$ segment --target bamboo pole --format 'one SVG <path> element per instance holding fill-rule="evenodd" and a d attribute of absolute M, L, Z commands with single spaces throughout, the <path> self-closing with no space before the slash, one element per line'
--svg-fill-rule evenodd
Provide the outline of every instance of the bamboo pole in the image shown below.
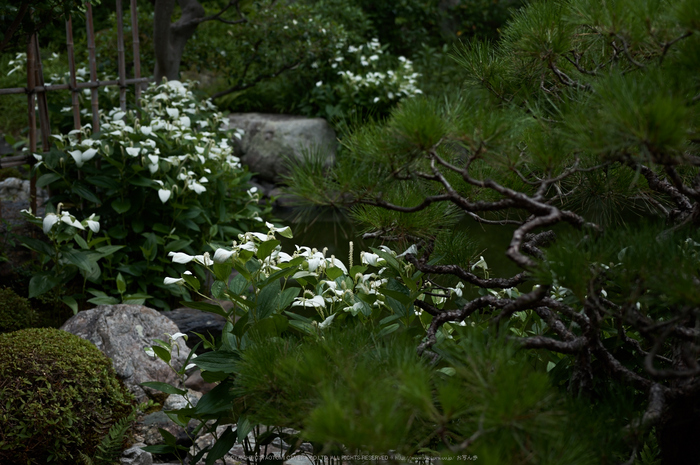
<path fill-rule="evenodd" d="M 48 152 L 50 149 L 50 136 L 51 132 L 46 91 L 36 91 L 39 86 L 43 88 L 44 86 L 43 69 L 40 51 L 37 37 L 34 41 L 35 49 L 35 83 L 37 87 L 35 88 L 39 112 L 40 127 L 42 140 L 42 152 Z"/>
<path fill-rule="evenodd" d="M 36 37 L 36 32 L 29 39 L 27 50 L 27 79 L 28 101 L 29 142 L 30 157 L 37 151 L 36 129 L 35 94 L 36 65 L 35 52 L 37 48 L 35 45 Z M 32 176 L 30 182 L 30 207 L 33 214 L 37 213 L 36 204 L 36 177 Z"/>
<path fill-rule="evenodd" d="M 134 61 L 134 78 L 138 80 L 141 76 L 140 56 L 139 47 L 140 45 L 138 27 L 138 13 L 136 4 L 136 0 L 130 0 L 131 25 L 132 29 L 132 41 Z M 136 105 L 140 107 L 141 89 L 141 84 L 135 84 L 135 97 Z"/>
<path fill-rule="evenodd" d="M 117 42 L 118 62 L 120 105 L 122 111 L 126 111 L 126 86 L 125 82 L 126 78 L 125 55 L 124 46 L 123 15 L 122 0 L 116 0 L 117 30 Z"/>
<path fill-rule="evenodd" d="M 66 22 L 66 38 L 69 67 L 69 79 L 72 102 L 72 108 L 74 124 L 74 129 L 80 129 L 81 127 L 79 100 L 79 95 L 78 93 L 75 60 L 72 24 L 72 18 L 70 15 Z"/>
<path fill-rule="evenodd" d="M 92 7 L 90 3 L 86 3 L 86 17 L 87 35 L 89 59 L 90 74 L 92 82 L 97 82 L 97 75 L 96 56 L 94 30 Z M 100 124 L 99 119 L 99 107 L 97 87 L 96 85 L 91 91 L 92 124 L 92 129 L 93 133 L 99 131 Z"/>

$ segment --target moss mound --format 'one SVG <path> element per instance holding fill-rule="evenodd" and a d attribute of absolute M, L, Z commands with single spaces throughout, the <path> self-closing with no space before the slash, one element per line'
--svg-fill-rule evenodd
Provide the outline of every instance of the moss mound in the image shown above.
<path fill-rule="evenodd" d="M 18 295 L 11 288 L 0 288 L 0 333 L 15 331 L 33 326 L 37 319 L 37 315 L 31 307 L 28 300 Z"/>
<path fill-rule="evenodd" d="M 110 360 L 91 343 L 67 332 L 51 328 L 33 328 L 0 335 L 0 439 L 0 464 L 55 463 L 78 463 L 81 453 L 91 456 L 111 426 L 131 413 L 135 400 L 116 376 Z"/>

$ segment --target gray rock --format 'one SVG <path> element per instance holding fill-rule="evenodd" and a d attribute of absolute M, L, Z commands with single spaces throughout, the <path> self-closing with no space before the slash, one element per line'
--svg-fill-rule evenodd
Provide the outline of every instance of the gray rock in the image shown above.
<path fill-rule="evenodd" d="M 0 181 L 0 200 L 13 201 L 28 201 L 30 193 L 30 181 L 12 177 L 10 177 Z M 39 203 L 44 203 L 48 198 L 48 193 L 43 189 L 37 189 L 37 198 Z"/>
<path fill-rule="evenodd" d="M 143 443 L 137 443 L 128 449 L 124 451 L 120 461 L 121 465 L 152 465 L 153 461 L 152 454 L 148 452 L 142 450 L 142 446 L 143 447 L 147 445 Z"/>
<path fill-rule="evenodd" d="M 240 141 L 234 138 L 234 144 L 239 152 L 242 163 L 248 165 L 251 171 L 257 173 L 260 179 L 267 182 L 280 183 L 283 175 L 288 173 L 286 165 L 288 159 L 301 161 L 305 151 L 319 150 L 323 157 L 327 166 L 331 166 L 335 159 L 337 140 L 335 132 L 323 118 L 309 118 L 297 116 L 253 113 L 234 113 L 229 116 L 229 128 L 242 128 L 245 132 Z"/>
<path fill-rule="evenodd" d="M 150 398 L 162 403 L 167 395 L 138 385 L 147 381 L 159 381 L 178 386 L 180 382 L 174 372 L 160 359 L 148 356 L 144 349 L 153 345 L 155 339 L 168 340 L 168 336 L 180 331 L 172 321 L 155 310 L 139 305 L 101 305 L 93 309 L 80 312 L 69 319 L 61 328 L 93 343 L 108 357 L 112 360 L 115 370 L 140 403 Z M 171 362 L 176 369 L 181 369 L 189 352 L 183 339 L 178 339 L 176 343 L 178 348 L 173 348 Z"/>
<path fill-rule="evenodd" d="M 223 316 L 190 308 L 182 307 L 166 312 L 161 313 L 175 323 L 181 332 L 188 335 L 188 344 L 191 348 L 199 339 L 194 333 L 199 333 L 205 335 L 210 334 L 219 338 L 227 320 Z"/>

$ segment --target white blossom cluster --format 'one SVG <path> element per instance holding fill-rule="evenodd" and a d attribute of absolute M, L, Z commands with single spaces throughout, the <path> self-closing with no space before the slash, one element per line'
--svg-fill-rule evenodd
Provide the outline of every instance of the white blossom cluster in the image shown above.
<path fill-rule="evenodd" d="M 354 277 L 344 262 L 333 255 L 327 256 L 327 249 L 321 250 L 304 246 L 295 245 L 295 251 L 291 254 L 284 252 L 278 243 L 267 257 L 260 259 L 256 256 L 263 243 L 275 239 L 277 234 L 292 238 L 291 230 L 288 226 L 279 228 L 270 223 L 266 223 L 269 233 L 249 232 L 239 235 L 238 241 L 234 241 L 231 247 L 216 249 L 212 257 L 209 253 L 198 255 L 191 255 L 180 252 L 169 252 L 173 263 L 187 264 L 192 262 L 208 268 L 215 264 L 236 263 L 243 264 L 249 260 L 258 260 L 259 272 L 258 280 L 262 281 L 275 272 L 292 267 L 291 278 L 295 280 L 303 279 L 315 282 L 313 289 L 306 288 L 290 305 L 314 308 L 323 319 L 320 328 L 328 326 L 338 312 L 347 312 L 355 316 L 362 312 L 367 315 L 375 308 L 386 305 L 381 289 L 387 285 L 388 280 L 384 275 L 386 271 L 386 261 L 380 258 L 377 254 L 366 252 L 361 253 L 361 264 L 379 268 L 376 272 L 356 273 Z M 164 285 L 172 284 L 185 285 L 187 279 L 183 276 L 178 278 L 168 276 L 164 280 Z M 382 246 L 382 250 L 396 256 L 389 248 Z M 185 274 L 192 274 L 188 270 Z"/>
<path fill-rule="evenodd" d="M 386 102 L 395 102 L 405 97 L 410 97 L 423 93 L 417 86 L 417 80 L 421 74 L 414 72 L 412 61 L 402 56 L 398 58 L 399 62 L 398 68 L 392 69 L 394 65 L 389 55 L 385 53 L 378 39 L 374 38 L 370 42 L 358 46 L 350 45 L 346 47 L 344 42 L 339 42 L 336 47 L 336 54 L 330 61 L 331 68 L 338 69 L 337 74 L 341 76 L 344 84 L 348 88 L 344 91 L 361 100 L 365 97 L 369 99 L 371 103 Z M 322 86 L 324 82 L 318 81 L 317 86 Z"/>
<path fill-rule="evenodd" d="M 79 169 L 94 157 L 121 157 L 129 163 L 143 166 L 150 175 L 160 200 L 165 203 L 175 194 L 191 191 L 197 194 L 205 192 L 213 170 L 241 170 L 240 159 L 233 155 L 233 148 L 226 137 L 219 137 L 225 123 L 223 114 L 215 112 L 215 107 L 209 100 L 197 101 L 185 82 L 170 81 L 157 86 L 152 86 L 144 92 L 141 102 L 143 113 L 148 119 L 140 119 L 131 111 L 125 112 L 116 107 L 101 115 L 100 138 L 91 138 L 91 124 L 84 125 L 82 129 L 70 131 L 67 135 L 53 135 L 65 146 L 65 150 Z M 233 136 L 240 139 L 244 131 L 235 129 Z M 41 161 L 41 155 L 35 153 L 34 157 Z M 62 110 L 69 113 L 71 108 L 67 107 Z"/>

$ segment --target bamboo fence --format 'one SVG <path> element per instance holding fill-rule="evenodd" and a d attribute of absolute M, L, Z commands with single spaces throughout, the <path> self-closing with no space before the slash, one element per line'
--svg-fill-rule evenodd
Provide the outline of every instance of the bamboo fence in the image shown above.
<path fill-rule="evenodd" d="M 29 154 L 0 158 L 0 168 L 16 166 L 28 164 L 32 165 L 35 161 L 33 154 L 37 152 L 38 145 L 37 136 L 37 118 L 36 111 L 38 107 L 42 149 L 43 153 L 49 151 L 51 130 L 46 93 L 52 91 L 67 90 L 71 91 L 71 104 L 75 129 L 81 129 L 79 93 L 85 89 L 91 89 L 92 132 L 100 130 L 98 88 L 105 86 L 119 86 L 121 110 L 126 110 L 126 90 L 129 85 L 135 85 L 135 98 L 137 106 L 140 99 L 142 85 L 151 81 L 151 78 L 141 78 L 137 13 L 136 0 L 130 0 L 131 26 L 134 61 L 133 78 L 126 78 L 122 0 L 116 0 L 118 72 L 118 79 L 99 81 L 97 77 L 97 65 L 92 7 L 90 3 L 86 4 L 86 17 L 87 39 L 90 78 L 89 82 L 77 82 L 73 37 L 72 17 L 66 19 L 66 42 L 69 70 L 69 84 L 45 85 L 41 61 L 41 56 L 36 32 L 29 38 L 27 48 L 27 87 L 0 89 L 0 95 L 27 94 L 29 132 Z M 32 212 L 37 213 L 36 187 L 36 176 L 32 176 L 30 182 L 30 205 Z M 0 201 L 0 219 L 2 219 L 2 201 Z"/>

